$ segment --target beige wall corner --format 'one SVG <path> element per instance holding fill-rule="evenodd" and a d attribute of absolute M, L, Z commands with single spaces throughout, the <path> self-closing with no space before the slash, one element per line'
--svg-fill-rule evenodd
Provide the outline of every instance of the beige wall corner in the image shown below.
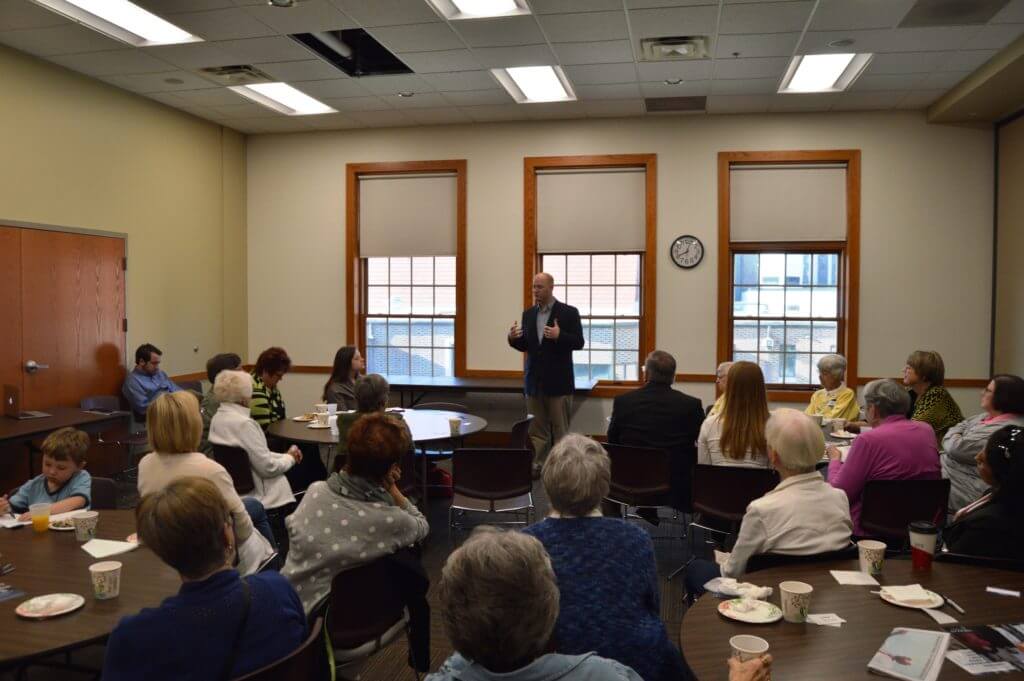
<path fill-rule="evenodd" d="M 963 123 L 994 122 L 1014 113 L 1024 105 L 1024 35 L 998 53 L 932 104 L 928 109 L 928 121 L 934 123 Z"/>
<path fill-rule="evenodd" d="M 245 359 L 248 354 L 247 302 L 246 183 L 246 135 L 222 127 L 222 155 L 223 163 L 222 180 L 223 194 L 222 198 L 223 262 L 222 276 L 223 296 L 223 341 L 221 352 L 235 352 Z"/>
<path fill-rule="evenodd" d="M 999 129 L 998 164 L 997 246 L 994 361 L 995 372 L 1024 375 L 1024 281 L 1024 268 L 1019 261 L 1024 250 L 1024 178 L 1024 116 Z"/>

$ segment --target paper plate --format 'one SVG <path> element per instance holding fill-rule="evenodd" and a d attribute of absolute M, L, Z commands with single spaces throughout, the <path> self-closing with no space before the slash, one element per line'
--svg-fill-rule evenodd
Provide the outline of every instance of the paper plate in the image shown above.
<path fill-rule="evenodd" d="M 893 598 L 883 591 L 878 592 L 881 599 L 891 604 L 901 607 L 913 609 L 932 609 L 941 607 L 945 602 L 943 597 L 933 592 L 926 590 L 928 597 L 928 601 L 921 601 L 917 600 L 911 601 L 900 601 Z"/>
<path fill-rule="evenodd" d="M 718 612 L 727 618 L 747 623 L 762 624 L 770 623 L 780 620 L 783 616 L 780 607 L 765 601 L 749 599 L 736 598 L 721 602 L 718 606 Z"/>
<path fill-rule="evenodd" d="M 58 525 L 51 521 L 48 526 L 50 530 L 57 531 L 70 531 L 74 532 L 75 528 L 73 524 L 69 526 Z"/>
<path fill-rule="evenodd" d="M 306 428 L 317 429 L 326 429 L 331 428 L 331 425 L 329 424 L 310 423 Z"/>
<path fill-rule="evenodd" d="M 299 415 L 301 416 L 296 416 L 292 418 L 293 421 L 300 422 L 309 422 L 314 421 L 315 417 L 307 415 Z"/>
<path fill-rule="evenodd" d="M 850 440 L 854 439 L 859 435 L 856 433 L 852 433 L 844 430 L 831 433 L 831 437 L 842 439 Z"/>
<path fill-rule="evenodd" d="M 33 619 L 42 619 L 54 617 L 75 611 L 84 605 L 85 599 L 81 595 L 69 593 L 56 593 L 35 597 L 20 604 L 16 609 L 16 614 L 22 617 Z"/>

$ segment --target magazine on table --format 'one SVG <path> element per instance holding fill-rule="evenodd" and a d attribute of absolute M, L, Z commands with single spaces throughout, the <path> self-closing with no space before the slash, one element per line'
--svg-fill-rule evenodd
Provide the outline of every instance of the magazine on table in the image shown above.
<path fill-rule="evenodd" d="M 893 630 L 868 664 L 869 671 L 879 674 L 909 681 L 935 681 L 939 674 L 951 637 L 949 633 L 900 627 Z"/>
<path fill-rule="evenodd" d="M 1009 671 L 1024 671 L 1024 623 L 995 625 L 969 627 L 963 626 L 955 626 L 948 629 L 956 641 L 974 654 L 969 660 L 977 662 L 976 669 L 967 669 L 973 673 L 987 673 Z"/>

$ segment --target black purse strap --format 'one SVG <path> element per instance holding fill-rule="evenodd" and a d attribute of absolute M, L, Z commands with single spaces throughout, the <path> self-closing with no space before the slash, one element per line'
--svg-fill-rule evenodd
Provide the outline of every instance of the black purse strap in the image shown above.
<path fill-rule="evenodd" d="M 243 596 L 243 612 L 240 624 L 236 633 L 232 647 L 220 678 L 225 680 L 232 679 L 231 675 L 238 653 L 249 617 L 251 606 L 251 593 L 249 584 L 243 577 L 241 581 Z"/>

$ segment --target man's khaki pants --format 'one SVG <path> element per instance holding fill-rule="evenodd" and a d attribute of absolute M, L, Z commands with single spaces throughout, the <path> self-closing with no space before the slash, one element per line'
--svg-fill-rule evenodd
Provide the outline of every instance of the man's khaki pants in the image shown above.
<path fill-rule="evenodd" d="M 569 425 L 572 402 L 572 395 L 547 396 L 543 395 L 526 396 L 528 413 L 534 416 L 530 429 L 530 436 L 534 449 L 534 464 L 539 465 L 545 461 L 550 448 L 569 432 Z"/>

